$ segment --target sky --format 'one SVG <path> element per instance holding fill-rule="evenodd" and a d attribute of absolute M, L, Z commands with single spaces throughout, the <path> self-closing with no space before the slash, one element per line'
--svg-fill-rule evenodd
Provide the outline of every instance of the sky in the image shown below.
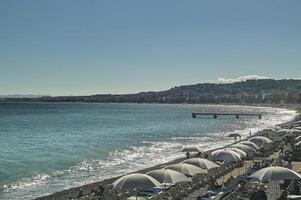
<path fill-rule="evenodd" d="M 245 76 L 253 75 L 278 79 L 287 78 L 301 78 L 301 0 L 229 0 L 225 1 L 219 0 L 153 0 L 149 1 L 143 0 L 46 0 L 42 1 L 38 0 L 0 0 L 0 95 L 15 94 L 80 95 L 107 93 L 133 93 L 141 91 L 158 91 L 168 89 L 174 86 L 204 82 L 235 80 Z"/>

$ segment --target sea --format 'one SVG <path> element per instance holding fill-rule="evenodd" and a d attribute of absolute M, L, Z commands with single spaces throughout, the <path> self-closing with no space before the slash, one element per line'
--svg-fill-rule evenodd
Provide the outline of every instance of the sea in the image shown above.
<path fill-rule="evenodd" d="M 297 112 L 293 110 L 269 107 L 234 106 L 220 105 L 161 104 L 138 104 L 88 103 L 0 103 L 0 199 L 32 199 L 66 189 L 124 174 L 176 159 L 185 155 L 181 150 L 187 146 L 197 146 L 203 150 L 213 149 L 233 142 L 233 138 L 224 137 L 229 133 L 238 133 L 245 136 L 267 127 L 293 119 Z M 220 116 L 216 119 L 211 116 L 204 116 L 193 119 L 192 112 L 241 113 L 263 113 L 262 120 L 255 116 L 248 117 Z"/>

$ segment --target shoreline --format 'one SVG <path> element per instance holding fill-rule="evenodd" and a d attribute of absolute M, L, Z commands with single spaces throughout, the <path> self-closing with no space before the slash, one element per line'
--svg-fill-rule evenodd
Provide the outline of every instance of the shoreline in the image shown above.
<path fill-rule="evenodd" d="M 35 198 L 35 200 L 60 200 L 72 198 L 77 198 L 77 196 L 80 190 L 84 195 L 90 195 L 92 190 L 96 190 L 101 186 L 105 187 L 106 185 L 110 184 L 120 177 L 125 175 L 125 174 L 123 175 L 114 177 L 95 182 L 76 187 L 60 191 L 47 195 Z M 145 173 L 154 170 L 162 168 L 172 164 L 178 163 L 183 161 L 187 158 L 184 157 L 180 158 L 164 163 L 156 165 L 139 170 L 128 173 L 126 174 L 136 173 Z M 284 108 L 297 111 L 296 112 L 296 116 L 292 120 L 276 125 L 283 127 L 290 127 L 293 122 L 301 118 L 301 114 L 300 111 L 301 109 L 299 105 L 286 105 L 285 107 L 275 106 L 269 105 L 269 107 L 282 108 Z M 233 144 L 240 141 L 236 141 L 218 148 L 210 149 L 203 152 L 204 153 L 209 153 L 214 150 L 224 148 Z M 253 134 L 251 136 L 260 135 L 260 131 L 257 132 Z M 236 105 L 239 106 L 244 106 L 242 105 Z M 260 106 L 264 106 L 262 105 L 257 105 Z M 249 138 L 250 136 L 246 137 Z"/>

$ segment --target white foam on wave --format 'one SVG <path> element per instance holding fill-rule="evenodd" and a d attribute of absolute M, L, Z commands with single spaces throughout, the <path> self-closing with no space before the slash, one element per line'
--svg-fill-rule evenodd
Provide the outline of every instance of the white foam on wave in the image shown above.
<path fill-rule="evenodd" d="M 24 178 L 14 184 L 9 185 L 5 185 L 2 187 L 3 191 L 7 192 L 11 190 L 15 190 L 22 189 L 28 187 L 30 187 L 41 184 L 42 182 L 46 181 L 46 180 L 51 178 L 51 176 L 44 173 L 45 174 L 40 174 L 36 176 L 29 178 Z"/>
<path fill-rule="evenodd" d="M 221 147 L 234 141 L 233 138 L 227 138 L 224 131 L 214 133 L 203 133 L 199 136 L 183 136 L 173 137 L 166 141 L 143 141 L 141 146 L 130 146 L 125 150 L 111 152 L 106 160 L 85 160 L 69 169 L 54 172 L 50 174 L 42 174 L 29 178 L 24 178 L 14 183 L 2 187 L 4 199 L 8 199 L 13 196 L 17 199 L 30 199 L 35 197 L 52 193 L 60 190 L 78 186 L 89 183 L 117 176 L 134 171 L 166 162 L 170 161 L 185 155 L 181 151 L 184 146 L 198 146 L 205 150 Z M 232 132 L 241 134 L 243 137 L 248 136 L 250 131 L 253 133 L 270 125 L 273 125 L 290 120 L 295 116 L 296 112 L 283 109 L 278 109 L 277 114 L 269 115 L 262 120 L 250 120 L 248 127 L 241 130 L 236 130 Z"/>

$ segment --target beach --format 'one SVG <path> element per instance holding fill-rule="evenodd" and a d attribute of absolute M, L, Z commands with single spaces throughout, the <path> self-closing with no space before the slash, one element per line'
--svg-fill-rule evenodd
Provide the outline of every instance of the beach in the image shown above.
<path fill-rule="evenodd" d="M 114 181 L 120 177 L 121 176 L 117 176 L 112 178 L 88 184 L 82 186 L 69 189 L 59 192 L 50 195 L 37 198 L 35 199 L 42 200 L 52 200 L 57 199 L 55 200 L 68 199 L 77 199 L 79 194 L 79 192 L 88 199 L 89 195 L 91 195 L 91 191 L 96 190 L 100 187 L 100 186 L 105 187 L 109 184 L 113 183 Z M 146 173 L 153 170 L 158 169 L 160 169 L 172 164 L 178 163 L 183 161 L 186 159 L 183 154 L 183 158 L 180 158 L 175 160 L 150 167 L 142 170 L 134 171 L 131 173 Z M 286 123 L 279 124 L 279 126 L 284 127 L 290 127 L 291 125 L 295 120 L 300 118 L 300 117 L 299 113 L 294 120 L 286 122 Z M 230 176 L 230 172 L 223 177 L 223 181 L 221 178 L 217 181 L 220 183 L 226 181 Z M 243 170 L 239 170 L 235 169 L 231 172 L 231 176 L 237 176 L 239 175 L 239 171 L 243 172 Z M 223 148 L 225 147 L 221 147 L 217 148 L 211 149 L 203 153 L 209 153 L 214 150 Z M 261 132 L 257 132 L 252 135 L 253 136 L 258 135 L 262 135 L 265 133 Z M 201 188 L 199 189 L 204 191 L 205 193 L 205 188 Z M 199 194 L 200 194 L 200 191 L 195 192 Z M 241 169 L 244 169 L 244 166 L 242 166 Z M 229 144 L 225 146 L 228 146 L 232 144 Z M 189 197 L 185 198 L 189 200 Z M 299 163 L 294 164 L 298 164 L 299 166 Z"/>
<path fill-rule="evenodd" d="M 291 156 L 301 160 L 301 124 L 294 122 L 301 114 L 301 53 L 300 49 L 301 39 L 301 1 L 208 1 L 118 1 L 83 1 L 75 0 L 55 1 L 51 0 L 39 1 L 35 0 L 19 1 L 1 0 L 0 5 L 0 156 L 0 200 L 205 200 L 232 193 L 227 200 L 232 200 L 236 190 L 240 189 L 237 183 L 240 178 L 250 178 L 246 171 L 266 164 L 287 167 L 273 162 L 282 158 L 285 164 Z M 300 162 L 289 163 L 289 168 L 299 169 Z M 259 158 L 256 162 L 252 158 Z"/>

